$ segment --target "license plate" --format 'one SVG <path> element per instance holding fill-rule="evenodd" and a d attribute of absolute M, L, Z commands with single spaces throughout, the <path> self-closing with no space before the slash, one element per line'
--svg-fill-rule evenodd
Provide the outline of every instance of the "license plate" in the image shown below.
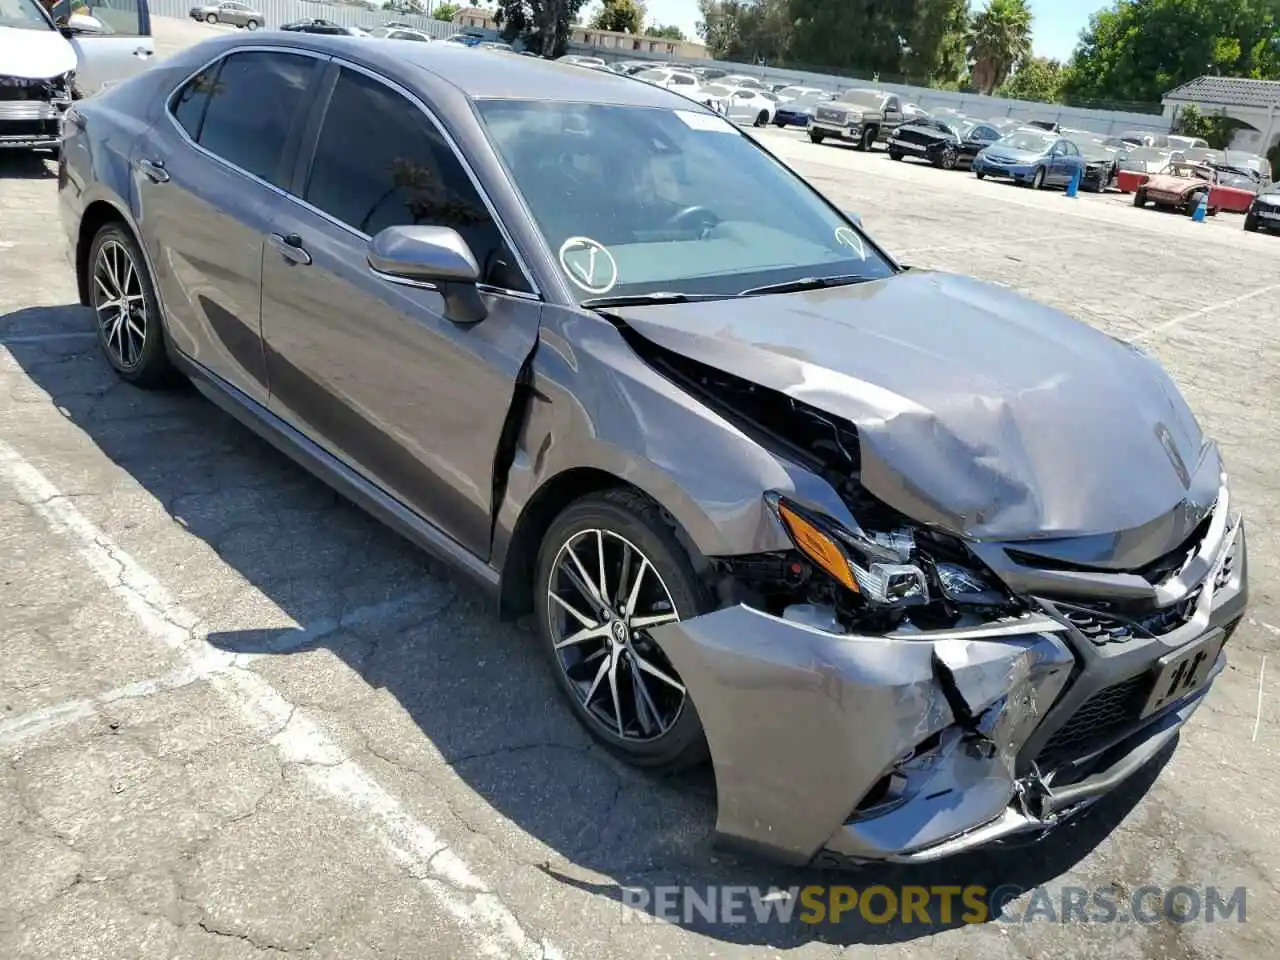
<path fill-rule="evenodd" d="M 1225 640 L 1225 633 L 1217 628 L 1194 641 L 1166 655 L 1157 661 L 1155 682 L 1140 717 L 1145 718 L 1166 706 L 1196 692 L 1205 684 Z"/>

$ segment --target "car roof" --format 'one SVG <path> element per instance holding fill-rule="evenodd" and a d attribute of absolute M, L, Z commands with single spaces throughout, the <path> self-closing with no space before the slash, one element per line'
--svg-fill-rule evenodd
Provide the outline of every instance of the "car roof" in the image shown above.
<path fill-rule="evenodd" d="M 212 59 L 218 51 L 255 48 L 261 46 L 294 47 L 337 56 L 378 69 L 390 76 L 403 75 L 407 70 L 419 74 L 424 84 L 444 81 L 471 99 L 507 99 L 597 103 L 613 105 L 706 110 L 681 95 L 607 71 L 592 70 L 540 58 L 518 57 L 488 57 L 483 69 L 477 69 L 476 52 L 458 44 L 438 43 L 416 44 L 354 37 L 299 33 L 293 34 L 278 33 L 267 37 L 237 33 L 207 40 L 188 50 L 208 51 L 207 58 Z"/>

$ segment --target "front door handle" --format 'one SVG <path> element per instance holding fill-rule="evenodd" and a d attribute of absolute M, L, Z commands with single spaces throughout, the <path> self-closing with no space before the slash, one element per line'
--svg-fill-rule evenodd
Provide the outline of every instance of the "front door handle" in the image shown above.
<path fill-rule="evenodd" d="M 286 259 L 293 263 L 300 265 L 308 265 L 312 263 L 311 255 L 305 250 L 301 237 L 296 234 L 283 235 L 272 232 L 269 237 L 269 241 L 272 247 Z"/>
<path fill-rule="evenodd" d="M 161 183 L 168 182 L 170 178 L 163 161 L 144 159 L 138 160 L 136 165 L 140 171 L 154 183 Z"/>
<path fill-rule="evenodd" d="M 138 47 L 133 52 L 134 56 L 140 59 L 148 59 L 154 56 L 154 50 L 144 47 Z"/>

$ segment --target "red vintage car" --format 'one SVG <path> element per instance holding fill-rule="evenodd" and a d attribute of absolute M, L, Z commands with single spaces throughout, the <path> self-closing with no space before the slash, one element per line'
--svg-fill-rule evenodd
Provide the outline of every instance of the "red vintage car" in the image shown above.
<path fill-rule="evenodd" d="M 1207 188 L 1207 213 L 1214 216 L 1219 210 L 1242 213 L 1248 212 L 1257 192 L 1222 182 L 1223 175 L 1212 167 L 1188 162 L 1175 162 L 1166 166 L 1160 173 L 1148 176 L 1134 186 L 1134 205 L 1140 208 L 1152 203 L 1159 207 L 1180 209 L 1192 216 Z"/>

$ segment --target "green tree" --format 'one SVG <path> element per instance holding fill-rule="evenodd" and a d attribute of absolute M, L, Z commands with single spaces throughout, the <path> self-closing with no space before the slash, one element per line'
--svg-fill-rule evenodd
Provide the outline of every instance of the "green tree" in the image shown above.
<path fill-rule="evenodd" d="M 635 0 L 602 0 L 602 5 L 589 24 L 594 29 L 638 34 L 642 31 L 645 12 L 644 4 Z"/>
<path fill-rule="evenodd" d="M 654 24 L 645 29 L 645 35 L 652 37 L 656 37 L 668 39 L 676 41 L 682 41 L 686 39 L 684 33 L 678 26 L 672 25 L 658 25 Z"/>
<path fill-rule="evenodd" d="M 1178 133 L 1187 136 L 1203 138 L 1213 149 L 1223 150 L 1228 147 L 1238 129 L 1242 126 L 1241 122 L 1228 116 L 1222 110 L 1212 114 L 1203 114 L 1194 103 L 1181 106 L 1178 112 L 1176 127 Z"/>
<path fill-rule="evenodd" d="M 699 0 L 700 19 L 696 29 L 714 58 L 738 61 L 759 61 L 778 62 L 785 59 L 791 40 L 790 0 Z"/>
<path fill-rule="evenodd" d="M 1094 14 L 1075 51 L 1065 93 L 1078 100 L 1157 103 L 1170 89 L 1204 74 L 1280 80 L 1280 0 L 1118 0 L 1112 8 Z"/>
<path fill-rule="evenodd" d="M 517 38 L 523 38 L 526 48 L 545 57 L 559 57 L 565 52 L 570 28 L 586 0 L 499 0 L 493 16 L 501 27 L 503 38 L 509 42 Z"/>
<path fill-rule="evenodd" d="M 982 93 L 990 93 L 1007 79 L 1010 75 L 1031 53 L 1032 16 L 1025 0 L 989 0 L 987 7 L 973 18 L 968 39 L 969 58 L 973 85 Z"/>
<path fill-rule="evenodd" d="M 790 0 L 790 12 L 795 26 L 791 50 L 795 63 L 818 67 L 834 67 L 872 73 L 901 74 L 908 42 L 906 38 L 917 23 L 918 6 L 923 0 Z"/>
<path fill-rule="evenodd" d="M 966 70 L 966 39 L 970 21 L 969 0 L 916 0 L 916 11 L 914 19 L 904 36 L 906 42 L 902 71 L 911 78 L 931 86 L 957 82 Z"/>
<path fill-rule="evenodd" d="M 437 5 L 432 12 L 432 16 L 436 21 L 451 22 L 460 9 L 458 5 L 449 2 L 445 2 Z"/>
<path fill-rule="evenodd" d="M 1033 56 L 1023 61 L 1014 74 L 996 90 L 997 95 L 1013 99 L 1054 103 L 1061 101 L 1063 87 L 1068 75 L 1064 67 L 1058 60 Z"/>

